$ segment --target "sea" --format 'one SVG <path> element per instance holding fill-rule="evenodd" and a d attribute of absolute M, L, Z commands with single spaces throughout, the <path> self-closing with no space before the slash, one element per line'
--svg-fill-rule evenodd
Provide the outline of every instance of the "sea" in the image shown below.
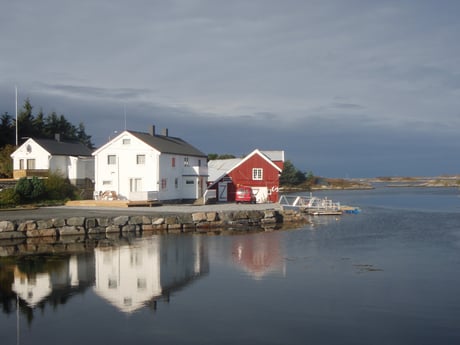
<path fill-rule="evenodd" d="M 460 191 L 454 188 L 391 188 L 377 184 L 373 190 L 336 191 L 313 192 L 313 196 L 326 197 L 341 204 L 359 207 L 361 213 L 336 216 L 313 216 L 304 226 L 261 232 L 227 233 L 208 235 L 155 235 L 125 239 L 114 245 L 98 245 L 82 251 L 69 248 L 68 252 L 47 252 L 43 248 L 35 254 L 21 253 L 20 245 L 12 255 L 0 244 L 0 344 L 112 344 L 285 344 L 460 344 Z"/>

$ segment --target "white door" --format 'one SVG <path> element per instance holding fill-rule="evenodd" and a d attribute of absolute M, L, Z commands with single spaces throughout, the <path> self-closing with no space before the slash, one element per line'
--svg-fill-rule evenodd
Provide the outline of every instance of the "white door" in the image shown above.
<path fill-rule="evenodd" d="M 227 186 L 228 188 L 227 182 L 219 182 L 218 187 L 218 201 L 223 202 L 227 201 Z"/>

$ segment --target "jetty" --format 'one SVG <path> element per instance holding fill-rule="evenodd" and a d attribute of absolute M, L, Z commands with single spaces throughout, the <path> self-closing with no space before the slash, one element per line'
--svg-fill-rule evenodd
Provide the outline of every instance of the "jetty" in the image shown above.
<path fill-rule="evenodd" d="M 335 202 L 326 197 L 324 198 L 314 197 L 311 192 L 309 196 L 300 196 L 282 195 L 279 200 L 279 204 L 283 209 L 288 210 L 288 209 L 293 210 L 299 211 L 311 215 L 342 215 L 343 213 L 347 213 L 356 214 L 360 212 L 360 208 L 349 206 L 342 206 L 339 202 Z"/>

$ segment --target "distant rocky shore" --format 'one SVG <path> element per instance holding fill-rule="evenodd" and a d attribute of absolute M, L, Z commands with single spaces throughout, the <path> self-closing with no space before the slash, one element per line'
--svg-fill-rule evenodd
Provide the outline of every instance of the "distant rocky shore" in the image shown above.
<path fill-rule="evenodd" d="M 460 188 L 460 175 L 453 175 L 451 176 L 419 177 L 387 177 L 365 178 L 318 178 L 316 183 L 307 188 L 303 187 L 284 187 L 280 189 L 284 192 L 297 192 L 309 190 L 313 191 L 324 190 L 363 190 L 374 189 L 376 184 L 384 185 L 388 187 L 451 187 Z"/>

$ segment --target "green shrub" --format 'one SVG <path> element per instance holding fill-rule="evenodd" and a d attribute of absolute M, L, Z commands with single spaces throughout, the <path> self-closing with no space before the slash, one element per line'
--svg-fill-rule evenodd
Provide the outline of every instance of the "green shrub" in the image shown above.
<path fill-rule="evenodd" d="M 49 200 L 60 200 L 71 199 L 75 198 L 76 191 L 77 191 L 76 187 L 71 184 L 69 180 L 56 173 L 50 173 L 48 177 L 45 181 L 45 185 L 46 197 Z"/>
<path fill-rule="evenodd" d="M 7 188 L 9 189 L 4 189 L 0 191 L 0 207 L 12 207 L 18 205 L 20 202 L 20 197 L 18 193 L 17 194 L 14 188 Z"/>
<path fill-rule="evenodd" d="M 45 195 L 45 185 L 42 179 L 37 178 L 35 175 L 32 179 L 25 178 L 21 178 L 17 183 L 15 189 L 16 193 L 19 195 L 21 202 L 29 202 L 38 201 L 42 199 Z"/>
<path fill-rule="evenodd" d="M 19 196 L 21 201 L 27 201 L 31 199 L 31 196 L 33 188 L 32 184 L 30 179 L 29 179 L 25 177 L 19 179 L 16 185 L 15 190 L 16 192 Z"/>

